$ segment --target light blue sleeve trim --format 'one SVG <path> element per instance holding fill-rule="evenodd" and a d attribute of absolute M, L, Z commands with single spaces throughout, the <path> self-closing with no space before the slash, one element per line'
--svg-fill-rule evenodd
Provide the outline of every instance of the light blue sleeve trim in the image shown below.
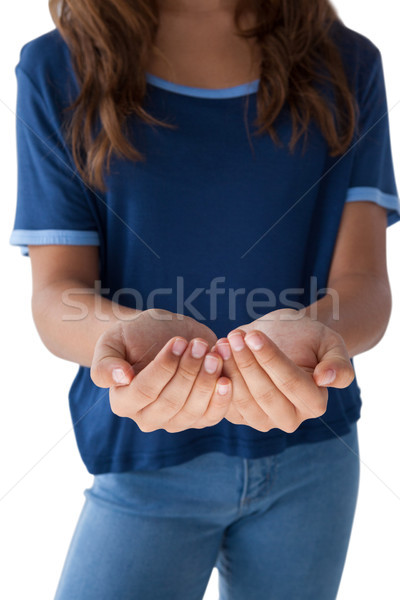
<path fill-rule="evenodd" d="M 12 245 L 20 246 L 22 256 L 29 256 L 28 245 L 64 244 L 67 245 L 100 245 L 100 239 L 97 231 L 58 230 L 49 229 L 43 230 L 32 230 L 16 229 L 12 231 L 9 242 Z"/>
<path fill-rule="evenodd" d="M 370 201 L 374 202 L 388 210 L 387 219 L 387 225 L 389 226 L 399 221 L 400 219 L 400 201 L 398 196 L 382 192 L 380 189 L 372 187 L 354 187 L 347 190 L 346 202 L 361 201 Z"/>

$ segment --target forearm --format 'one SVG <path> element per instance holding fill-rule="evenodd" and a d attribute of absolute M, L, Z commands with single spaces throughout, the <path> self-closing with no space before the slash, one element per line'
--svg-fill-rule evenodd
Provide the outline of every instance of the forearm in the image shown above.
<path fill-rule="evenodd" d="M 350 274 L 341 277 L 330 283 L 327 294 L 323 297 L 307 307 L 304 311 L 306 315 L 323 323 L 341 335 L 346 345 L 350 358 L 375 346 L 384 335 L 389 321 L 391 310 L 391 296 L 390 287 L 387 281 L 374 275 L 358 274 Z"/>
<path fill-rule="evenodd" d="M 74 280 L 64 280 L 46 287 L 32 296 L 32 313 L 37 330 L 45 346 L 55 355 L 66 360 L 90 367 L 96 342 L 102 333 L 118 321 L 134 319 L 141 311 L 122 306 L 102 296 L 94 290 L 90 291 L 84 283 Z"/>

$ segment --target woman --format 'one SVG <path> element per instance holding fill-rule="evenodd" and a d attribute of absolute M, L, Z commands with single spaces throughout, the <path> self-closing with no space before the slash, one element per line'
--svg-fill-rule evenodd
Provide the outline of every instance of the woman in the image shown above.
<path fill-rule="evenodd" d="M 344 26 L 327 0 L 221 1 L 49 0 L 56 29 L 24 45 L 17 68 L 18 202 L 11 242 L 31 258 L 33 281 L 32 313 L 44 344 L 57 356 L 80 364 L 68 397 L 78 446 L 85 465 L 94 478 L 71 543 L 55 599 L 202 599 L 213 567 L 218 566 L 221 599 L 330 600 L 336 597 L 348 547 L 358 491 L 359 471 L 357 425 L 362 404 L 351 358 L 375 345 L 385 333 L 392 307 L 386 264 L 385 228 L 400 220 L 400 210 L 393 170 L 381 54 L 370 40 Z"/>

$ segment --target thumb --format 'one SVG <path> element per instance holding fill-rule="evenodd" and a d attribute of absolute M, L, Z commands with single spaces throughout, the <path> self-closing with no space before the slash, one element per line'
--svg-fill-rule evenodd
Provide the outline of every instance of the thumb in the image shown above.
<path fill-rule="evenodd" d="M 313 378 L 318 386 L 328 386 L 338 388 L 345 388 L 349 386 L 353 380 L 355 376 L 353 367 L 351 363 L 345 346 L 341 347 L 336 345 L 325 353 L 320 361 L 316 366 L 313 373 Z"/>
<path fill-rule="evenodd" d="M 102 357 L 96 364 L 92 363 L 90 374 L 92 380 L 98 387 L 107 388 L 114 386 L 128 385 L 132 380 L 135 374 L 132 366 L 125 361 L 117 359 L 111 356 Z"/>
<path fill-rule="evenodd" d="M 128 385 L 132 380 L 135 374 L 133 367 L 126 359 L 126 351 L 124 342 L 119 330 L 114 328 L 103 333 L 97 341 L 94 352 L 90 372 L 91 379 L 98 387 L 107 388 L 114 386 Z"/>

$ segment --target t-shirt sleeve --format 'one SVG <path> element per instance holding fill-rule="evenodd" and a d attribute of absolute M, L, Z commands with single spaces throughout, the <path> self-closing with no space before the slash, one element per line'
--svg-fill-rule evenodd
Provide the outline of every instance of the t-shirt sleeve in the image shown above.
<path fill-rule="evenodd" d="M 22 255 L 29 256 L 28 244 L 48 244 L 101 245 L 93 210 L 90 205 L 87 190 L 74 165 L 71 154 L 65 142 L 60 125 L 60 111 L 56 101 L 51 95 L 52 85 L 50 81 L 46 90 L 42 90 L 21 67 L 19 62 L 15 69 L 17 82 L 16 126 L 17 164 L 17 199 L 14 226 L 8 243 L 20 247 Z"/>
<path fill-rule="evenodd" d="M 387 209 L 387 225 L 389 226 L 400 220 L 400 205 L 395 178 L 391 148 L 389 124 L 389 117 L 381 52 L 375 46 L 375 59 L 373 63 L 366 64 L 365 69 L 370 73 L 359 100 L 359 127 L 352 146 L 353 162 L 350 183 L 347 193 L 346 201 L 372 201 Z"/>

